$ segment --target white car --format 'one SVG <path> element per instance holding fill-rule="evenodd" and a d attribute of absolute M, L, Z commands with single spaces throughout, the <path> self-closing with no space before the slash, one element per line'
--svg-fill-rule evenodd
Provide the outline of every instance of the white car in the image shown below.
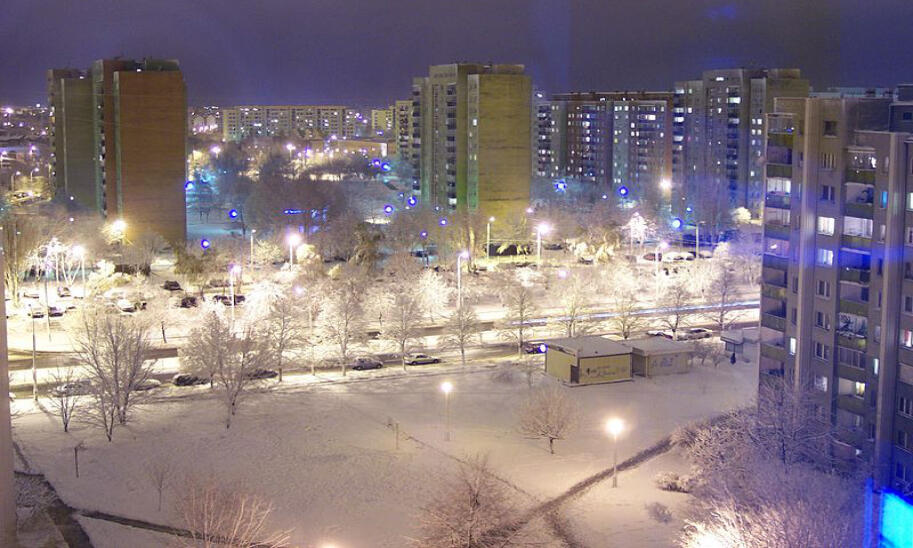
<path fill-rule="evenodd" d="M 145 391 L 152 390 L 152 389 L 160 387 L 162 384 L 160 380 L 148 378 L 141 381 L 134 386 L 134 390 Z"/>
<path fill-rule="evenodd" d="M 429 364 L 433 364 L 440 363 L 440 359 L 426 354 L 418 353 L 413 353 L 405 355 L 405 363 L 411 365 Z"/>
<path fill-rule="evenodd" d="M 711 330 L 704 328 L 691 328 L 686 330 L 678 336 L 678 340 L 695 340 L 709 338 L 713 336 L 713 334 Z"/>
<path fill-rule="evenodd" d="M 136 311 L 135 305 L 130 301 L 124 298 L 121 298 L 116 300 L 114 304 L 119 311 L 126 313 L 131 313 Z"/>

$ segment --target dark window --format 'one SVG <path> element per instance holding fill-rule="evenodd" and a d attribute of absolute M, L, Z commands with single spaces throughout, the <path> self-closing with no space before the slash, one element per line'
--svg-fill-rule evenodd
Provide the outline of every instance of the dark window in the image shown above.
<path fill-rule="evenodd" d="M 824 125 L 823 134 L 825 136 L 837 136 L 837 121 L 824 121 Z"/>

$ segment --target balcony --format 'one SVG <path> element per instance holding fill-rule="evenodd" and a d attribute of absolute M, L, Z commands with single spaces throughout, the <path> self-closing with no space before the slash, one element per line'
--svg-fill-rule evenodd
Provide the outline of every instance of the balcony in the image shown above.
<path fill-rule="evenodd" d="M 764 225 L 764 235 L 767 237 L 775 238 L 783 240 L 790 240 L 790 225 L 784 225 L 778 222 L 769 222 Z"/>
<path fill-rule="evenodd" d="M 865 250 L 867 251 L 871 249 L 871 238 L 865 238 L 867 237 L 848 235 L 844 234 L 842 237 L 842 246 L 854 249 Z"/>
<path fill-rule="evenodd" d="M 861 169 L 847 168 L 845 171 L 845 181 L 867 184 L 874 184 L 875 180 L 875 171 L 872 169 Z"/>
<path fill-rule="evenodd" d="M 841 312 L 863 317 L 868 317 L 868 303 L 864 303 L 847 299 L 840 299 L 839 306 L 840 313 Z"/>
<path fill-rule="evenodd" d="M 869 219 L 873 219 L 873 214 L 874 210 L 872 202 L 867 203 L 861 202 L 847 202 L 845 205 L 845 211 L 847 216 Z"/>
<path fill-rule="evenodd" d="M 866 338 L 854 333 L 841 331 L 838 331 L 837 336 L 837 344 L 842 347 L 856 350 L 865 351 L 867 348 L 867 343 Z"/>
<path fill-rule="evenodd" d="M 790 209 L 790 195 L 767 193 L 765 201 L 765 206 L 778 208 L 785 209 Z"/>
<path fill-rule="evenodd" d="M 789 360 L 789 356 L 786 347 L 761 342 L 760 347 L 760 355 L 779 362 L 785 362 Z"/>
<path fill-rule="evenodd" d="M 866 371 L 861 368 L 838 362 L 837 370 L 840 377 L 856 382 L 866 382 Z"/>
<path fill-rule="evenodd" d="M 784 165 L 768 163 L 767 166 L 767 177 L 792 178 L 792 165 Z"/>
<path fill-rule="evenodd" d="M 762 263 L 763 267 L 776 269 L 784 271 L 788 270 L 789 258 L 765 253 L 762 258 Z"/>
<path fill-rule="evenodd" d="M 787 291 L 785 287 L 778 287 L 774 285 L 770 285 L 766 281 L 762 286 L 761 291 L 762 295 L 771 298 L 785 301 L 787 298 Z"/>
<path fill-rule="evenodd" d="M 794 140 L 794 135 L 791 133 L 773 133 L 769 131 L 768 134 L 768 145 L 790 148 L 794 147 L 793 146 Z"/>
<path fill-rule="evenodd" d="M 782 332 L 786 331 L 786 318 L 777 315 L 766 313 L 761 314 L 761 326 L 776 330 Z"/>
<path fill-rule="evenodd" d="M 837 395 L 837 407 L 848 411 L 858 415 L 865 415 L 867 411 L 865 403 L 863 399 L 852 395 L 846 394 L 846 395 Z"/>
<path fill-rule="evenodd" d="M 861 284 L 869 284 L 870 280 L 870 270 L 850 267 L 842 267 L 839 276 L 840 281 L 851 282 Z"/>

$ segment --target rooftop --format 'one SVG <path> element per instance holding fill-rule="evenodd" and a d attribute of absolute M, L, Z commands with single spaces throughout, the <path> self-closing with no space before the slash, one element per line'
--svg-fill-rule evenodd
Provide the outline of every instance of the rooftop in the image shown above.
<path fill-rule="evenodd" d="M 691 346 L 687 342 L 670 340 L 664 337 L 657 336 L 640 339 L 635 339 L 623 341 L 623 344 L 631 347 L 636 353 L 645 354 L 655 354 L 685 352 L 691 352 Z"/>
<path fill-rule="evenodd" d="M 572 354 L 579 358 L 588 357 L 606 356 L 630 354 L 632 350 L 623 344 L 598 336 L 584 336 L 575 338 L 563 338 L 547 340 L 547 347 L 554 347 L 566 353 Z"/>

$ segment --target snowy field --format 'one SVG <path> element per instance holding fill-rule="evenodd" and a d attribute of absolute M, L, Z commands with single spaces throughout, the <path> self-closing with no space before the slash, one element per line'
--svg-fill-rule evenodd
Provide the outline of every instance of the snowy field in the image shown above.
<path fill-rule="evenodd" d="M 182 525 L 173 508 L 176 494 L 166 494 L 163 512 L 156 509 L 156 495 L 145 475 L 148 459 L 171 459 L 184 475 L 215 476 L 266 496 L 275 504 L 271 527 L 290 530 L 294 545 L 319 547 L 330 542 L 339 548 L 404 546 L 414 529 L 419 508 L 430 497 L 437 479 L 453 471 L 455 459 L 486 452 L 495 472 L 522 492 L 519 497 L 530 505 L 559 495 L 580 480 L 612 466 L 612 444 L 602 429 L 606 417 L 623 417 L 629 429 L 618 442 L 621 461 L 669 434 L 675 427 L 749 402 L 756 389 L 757 365 L 739 362 L 735 367 L 697 368 L 688 374 L 607 385 L 565 388 L 580 406 L 580 427 L 566 440 L 556 442 L 556 455 L 549 455 L 544 441 L 525 439 L 516 433 L 516 410 L 529 390 L 523 374 L 502 375 L 489 368 L 451 369 L 443 375 L 406 375 L 361 382 L 313 383 L 291 378 L 278 389 L 248 396 L 229 430 L 224 429 L 221 405 L 202 387 L 183 392 L 184 397 L 162 396 L 139 411 L 130 425 L 115 432 L 114 443 L 107 443 L 99 430 L 80 424 L 64 435 L 55 417 L 36 411 L 25 413 L 15 420 L 15 434 L 32 466 L 44 472 L 70 507 L 102 511 L 161 524 Z M 652 484 L 656 472 L 687 468 L 673 451 L 620 475 L 617 490 L 606 480 L 562 507 L 577 541 L 584 546 L 672 546 L 688 496 L 660 491 Z M 161 546 L 166 536 L 97 520 L 81 519 L 97 546 Z M 444 441 L 444 407 L 439 385 L 445 378 L 455 385 L 451 398 L 452 441 Z M 643 506 L 652 502 L 662 502 L 673 511 L 674 521 L 662 525 L 650 518 Z M 87 445 L 80 458 L 80 479 L 73 476 L 73 446 L 82 440 Z M 407 439 L 396 450 L 389 420 L 398 421 Z M 536 384 L 554 382 L 537 375 Z"/>

